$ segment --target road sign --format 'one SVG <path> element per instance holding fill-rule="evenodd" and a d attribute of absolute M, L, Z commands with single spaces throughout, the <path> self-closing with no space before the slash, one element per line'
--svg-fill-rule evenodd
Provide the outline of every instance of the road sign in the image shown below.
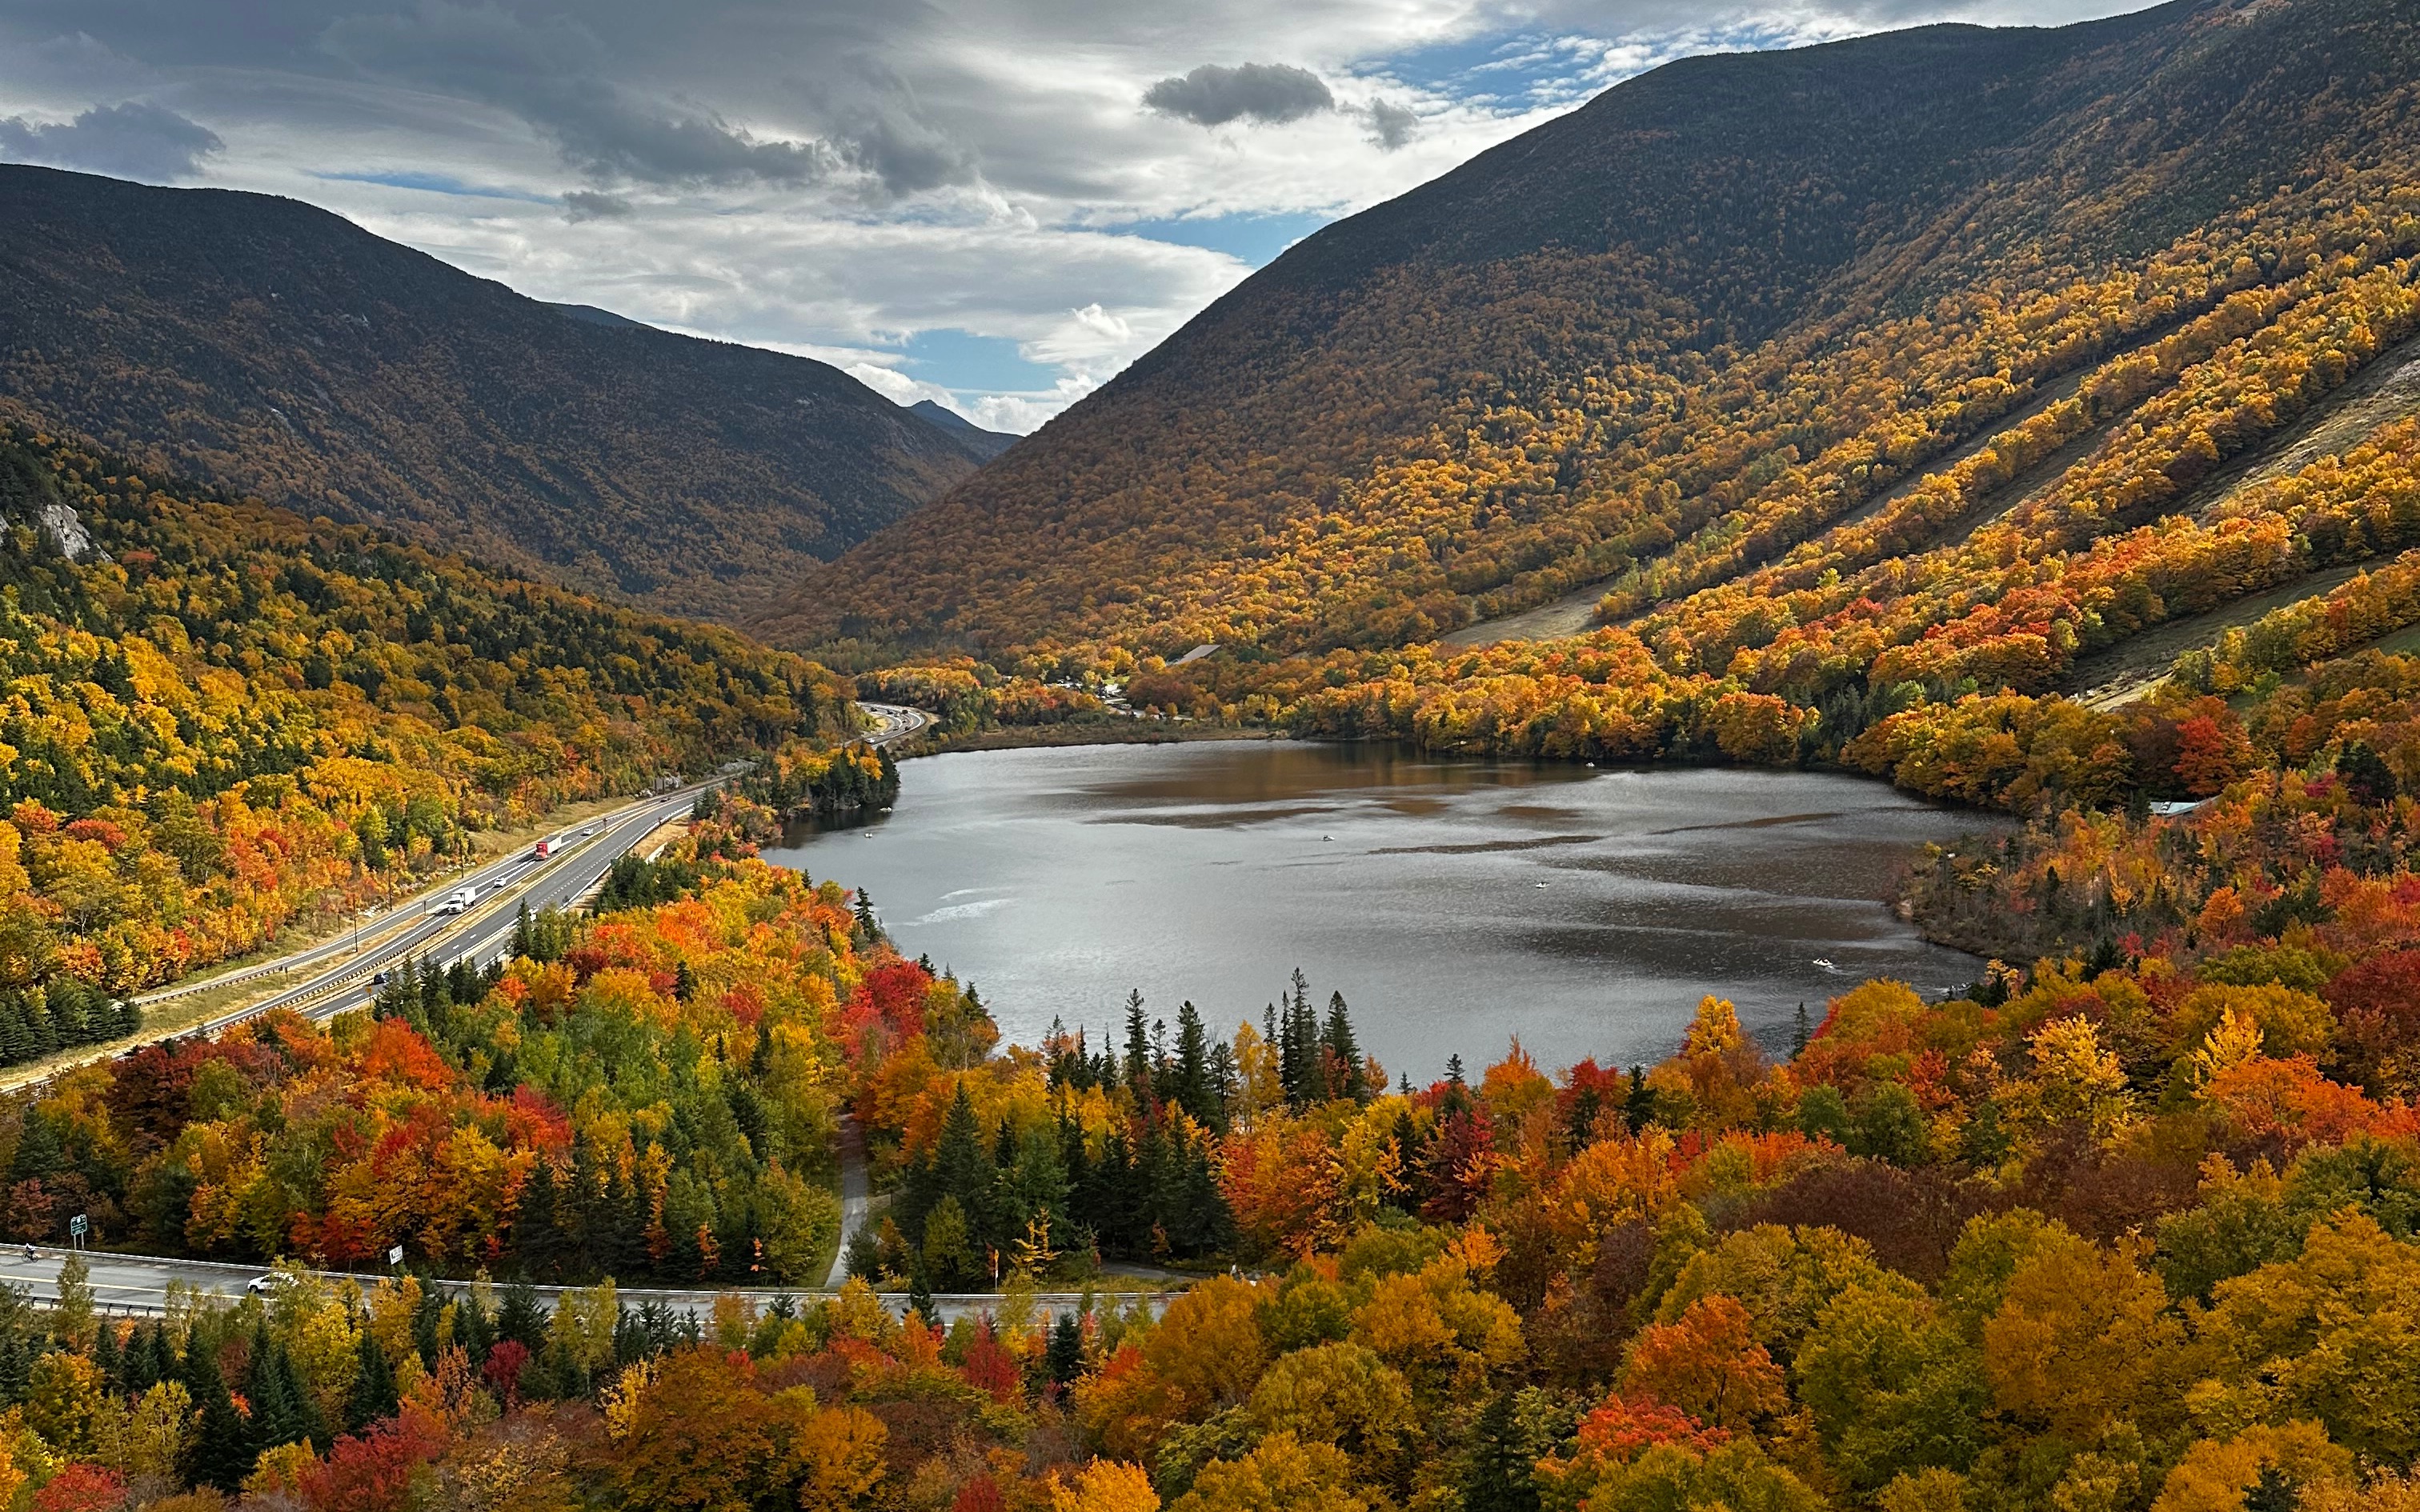
<path fill-rule="evenodd" d="M 400 1244 L 396 1244 L 390 1249 L 388 1256 L 389 1264 L 400 1265 L 404 1257 L 404 1247 Z"/>
<path fill-rule="evenodd" d="M 80 1242 L 88 1234 L 89 1227 L 87 1216 L 80 1213 L 71 1217 L 69 1224 L 69 1232 L 71 1240 Z"/>

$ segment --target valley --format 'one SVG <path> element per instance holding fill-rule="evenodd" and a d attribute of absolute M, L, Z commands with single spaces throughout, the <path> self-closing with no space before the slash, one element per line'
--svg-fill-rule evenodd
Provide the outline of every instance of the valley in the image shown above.
<path fill-rule="evenodd" d="M 1089 15 L 700 11 L 644 37 L 607 8 L 426 12 L 226 27 L 215 80 L 348 103 L 349 127 L 432 119 L 477 176 L 347 168 L 309 181 L 468 266 L 510 265 L 560 298 L 534 301 L 294 197 L 0 167 L 0 1512 L 2411 1512 L 2420 1504 L 2420 19 L 2398 0 L 2186 0 L 2048 26 L 1758 11 L 1639 71 L 1626 42 L 1456 11 L 1414 54 L 1306 41 L 1373 22 L 1349 0 L 1313 15 Z M 303 184 L 194 87 L 71 116 L 0 114 L 0 156 L 58 158 L 149 131 L 155 178 Z M 81 32 L 12 67 L 104 57 Z"/>

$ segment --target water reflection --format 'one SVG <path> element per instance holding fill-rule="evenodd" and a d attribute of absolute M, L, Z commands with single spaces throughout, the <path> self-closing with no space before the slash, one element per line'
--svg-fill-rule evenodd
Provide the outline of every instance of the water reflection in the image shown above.
<path fill-rule="evenodd" d="M 1052 1020 L 1109 1026 L 1134 986 L 1165 1016 L 1188 996 L 1221 1028 L 1259 1015 L 1298 963 L 1324 996 L 1343 992 L 1369 1049 L 1419 1080 L 1436 1073 L 1451 1052 L 1476 1067 L 1499 1055 L 1512 1034 L 1549 1067 L 1589 1056 L 1621 1064 L 1668 1053 L 1701 993 L 1731 996 L 1749 1029 L 1778 1047 L 1798 1002 L 1819 1014 L 1824 998 L 1867 975 L 1895 976 L 1931 991 L 1970 979 L 1977 963 L 1924 942 L 1885 904 L 1912 847 L 1996 826 L 1990 818 L 1928 808 L 1877 783 L 1807 773 L 1606 769 L 1431 757 L 1390 748 L 1244 742 L 953 754 L 906 763 L 899 809 L 863 826 L 799 831 L 770 858 L 868 888 L 901 949 L 926 953 L 977 984 L 1011 1040 L 1034 1043 Z"/>

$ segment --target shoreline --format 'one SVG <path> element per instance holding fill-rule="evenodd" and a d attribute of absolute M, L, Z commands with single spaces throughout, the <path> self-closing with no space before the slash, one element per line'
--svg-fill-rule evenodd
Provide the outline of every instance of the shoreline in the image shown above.
<path fill-rule="evenodd" d="M 1120 745 L 1156 745 L 1214 741 L 1284 741 L 1297 738 L 1279 730 L 1232 726 L 1189 726 L 1136 720 L 1112 723 L 1071 723 L 995 727 L 954 738 L 919 733 L 900 741 L 894 748 L 895 759 L 902 762 L 923 757 L 954 752 Z"/>

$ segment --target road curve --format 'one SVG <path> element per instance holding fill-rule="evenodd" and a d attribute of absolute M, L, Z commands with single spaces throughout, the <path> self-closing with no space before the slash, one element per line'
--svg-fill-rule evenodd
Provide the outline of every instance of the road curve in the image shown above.
<path fill-rule="evenodd" d="M 859 708 L 874 718 L 877 729 L 867 737 L 869 745 L 883 746 L 914 733 L 933 722 L 931 716 L 924 711 L 903 705 L 868 702 L 859 702 Z"/>

